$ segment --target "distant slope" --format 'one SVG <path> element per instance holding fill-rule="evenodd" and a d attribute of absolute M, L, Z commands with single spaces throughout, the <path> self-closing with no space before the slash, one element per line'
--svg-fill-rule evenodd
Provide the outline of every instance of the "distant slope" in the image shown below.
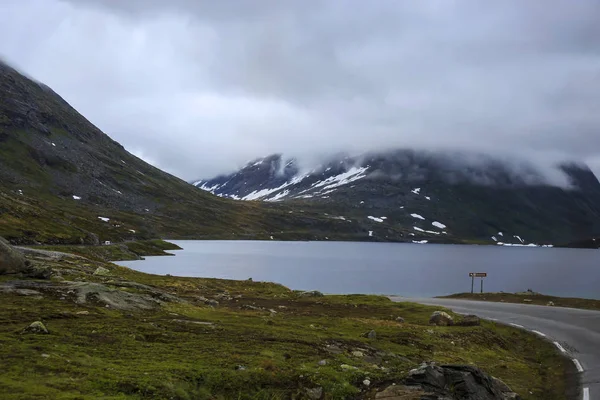
<path fill-rule="evenodd" d="M 352 221 L 355 229 L 370 232 L 371 237 L 381 240 L 402 238 L 417 241 L 499 243 L 519 245 L 564 243 L 600 234 L 600 182 L 586 166 L 572 164 L 560 166 L 556 173 L 564 178 L 565 187 L 551 183 L 546 175 L 530 165 L 510 165 L 491 158 L 481 157 L 474 160 L 472 155 L 397 150 L 383 153 L 366 154 L 359 157 L 333 157 L 327 162 L 303 173 L 294 160 L 284 160 L 281 155 L 274 155 L 253 161 L 240 170 L 230 175 L 194 182 L 196 186 L 219 196 L 244 200 L 254 200 L 315 207 L 332 216 Z"/>
<path fill-rule="evenodd" d="M 269 239 L 274 233 L 287 232 L 293 238 L 314 238 L 332 231 L 341 222 L 324 219 L 314 214 L 290 215 L 285 207 L 273 208 L 257 203 L 242 203 L 220 198 L 198 190 L 191 185 L 148 164 L 134 156 L 88 121 L 59 96 L 46 86 L 29 79 L 0 61 L 0 234 L 15 243 L 96 243 L 107 240 L 118 242 L 131 239 L 160 237 L 177 238 L 234 238 Z"/>

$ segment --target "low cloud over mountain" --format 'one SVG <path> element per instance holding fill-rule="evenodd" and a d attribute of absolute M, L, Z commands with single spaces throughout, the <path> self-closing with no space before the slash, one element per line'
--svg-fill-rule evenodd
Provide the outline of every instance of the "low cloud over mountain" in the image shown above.
<path fill-rule="evenodd" d="M 519 1 L 511 0 L 495 3 L 472 1 L 450 2 L 433 0 L 418 2 L 379 1 L 375 4 L 359 1 L 237 1 L 221 2 L 186 0 L 161 1 L 57 0 L 4 0 L 0 6 L 4 21 L 0 26 L 0 46 L 0 54 L 23 71 L 53 87 L 87 117 L 131 151 L 187 180 L 234 170 L 258 155 L 280 152 L 309 159 L 339 151 L 354 153 L 393 148 L 468 150 L 507 155 L 515 153 L 542 164 L 566 159 L 587 162 L 594 168 L 600 167 L 600 78 L 598 74 L 600 41 L 600 3 L 594 0 Z"/>

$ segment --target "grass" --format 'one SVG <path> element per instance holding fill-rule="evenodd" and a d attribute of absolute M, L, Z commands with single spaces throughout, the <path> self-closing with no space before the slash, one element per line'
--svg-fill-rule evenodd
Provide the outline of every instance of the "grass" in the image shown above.
<path fill-rule="evenodd" d="M 68 280 L 102 283 L 114 289 L 136 293 L 139 289 L 126 283 L 135 282 L 179 298 L 182 302 L 168 302 L 150 311 L 110 309 L 90 298 L 86 304 L 77 304 L 59 290 L 45 290 L 42 299 L 0 292 L 0 362 L 3 366 L 0 382 L 0 391 L 5 399 L 148 399 L 159 398 L 182 399 L 285 399 L 303 394 L 307 388 L 322 387 L 328 399 L 369 398 L 374 392 L 360 383 L 369 377 L 373 389 L 384 383 L 400 382 L 410 370 L 424 362 L 472 364 L 503 380 L 526 399 L 563 399 L 569 362 L 558 354 L 551 344 L 523 331 L 485 321 L 478 327 L 435 327 L 428 324 L 429 317 L 436 308 L 410 303 L 395 303 L 384 297 L 364 295 L 305 297 L 278 284 L 259 282 L 149 275 L 94 259 L 89 260 L 74 259 L 54 262 L 38 259 Z M 20 334 L 24 327 L 36 320 L 42 320 L 50 331 L 49 335 Z M 111 277 L 103 277 L 90 274 L 98 265 L 109 269 Z M 371 329 L 377 331 L 376 341 L 362 336 Z M 206 306 L 203 298 L 219 300 L 217 307 Z M 3 277 L 0 284 L 14 278 Z M 401 315 L 405 323 L 395 321 Z"/>
<path fill-rule="evenodd" d="M 547 306 L 551 303 L 557 307 L 564 307 L 585 309 L 596 310 L 600 310 L 600 300 L 577 298 L 570 298 L 550 296 L 532 292 L 518 293 L 502 293 L 460 293 L 442 297 L 448 298 L 496 302 L 519 303 L 541 305 Z"/>

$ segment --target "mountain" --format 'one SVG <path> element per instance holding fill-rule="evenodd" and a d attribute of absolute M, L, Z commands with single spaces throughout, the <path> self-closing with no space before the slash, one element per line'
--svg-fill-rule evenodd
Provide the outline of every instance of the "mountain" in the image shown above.
<path fill-rule="evenodd" d="M 220 198 L 198 190 L 191 185 L 148 164 L 130 153 L 87 120 L 50 88 L 24 76 L 0 61 L 0 235 L 15 243 L 95 244 L 101 241 L 119 242 L 128 240 L 161 237 L 172 238 L 188 238 L 267 239 L 284 231 L 288 238 L 319 238 L 337 229 L 343 223 L 323 218 L 315 213 L 291 214 L 286 207 L 274 207 L 260 203 L 238 202 Z"/>
<path fill-rule="evenodd" d="M 385 152 L 364 154 L 358 157 L 337 156 L 312 169 L 304 170 L 295 159 L 285 159 L 278 154 L 252 161 L 235 173 L 194 182 L 195 186 L 219 196 L 239 200 L 256 200 L 293 206 L 297 208 L 308 207 L 316 208 L 329 217 L 347 221 L 349 230 L 368 233 L 369 237 L 381 240 L 411 240 L 415 241 L 497 243 L 508 245 L 557 244 L 597 236 L 600 232 L 600 183 L 591 170 L 581 164 L 562 164 L 548 172 L 525 162 L 499 160 L 491 157 L 464 153 L 449 153 L 406 150 L 395 150 Z"/>

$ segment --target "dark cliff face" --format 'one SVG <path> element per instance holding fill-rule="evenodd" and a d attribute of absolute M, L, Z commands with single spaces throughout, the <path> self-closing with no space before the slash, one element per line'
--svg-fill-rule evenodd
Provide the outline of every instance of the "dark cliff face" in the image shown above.
<path fill-rule="evenodd" d="M 271 165 L 284 163 L 280 154 L 253 161 L 236 173 L 195 183 L 198 187 L 224 197 L 291 204 L 309 204 L 317 206 L 325 213 L 342 216 L 355 221 L 364 229 L 372 231 L 372 235 L 387 239 L 401 233 L 403 238 L 419 240 L 470 240 L 519 244 L 530 243 L 561 243 L 597 235 L 600 231 L 600 184 L 594 174 L 585 166 L 573 164 L 558 166 L 551 176 L 560 178 L 560 185 L 552 181 L 546 173 L 527 163 L 512 164 L 489 157 L 457 154 L 397 150 L 383 153 L 366 154 L 359 157 L 336 157 L 310 171 L 299 171 L 292 175 L 277 175 Z"/>

